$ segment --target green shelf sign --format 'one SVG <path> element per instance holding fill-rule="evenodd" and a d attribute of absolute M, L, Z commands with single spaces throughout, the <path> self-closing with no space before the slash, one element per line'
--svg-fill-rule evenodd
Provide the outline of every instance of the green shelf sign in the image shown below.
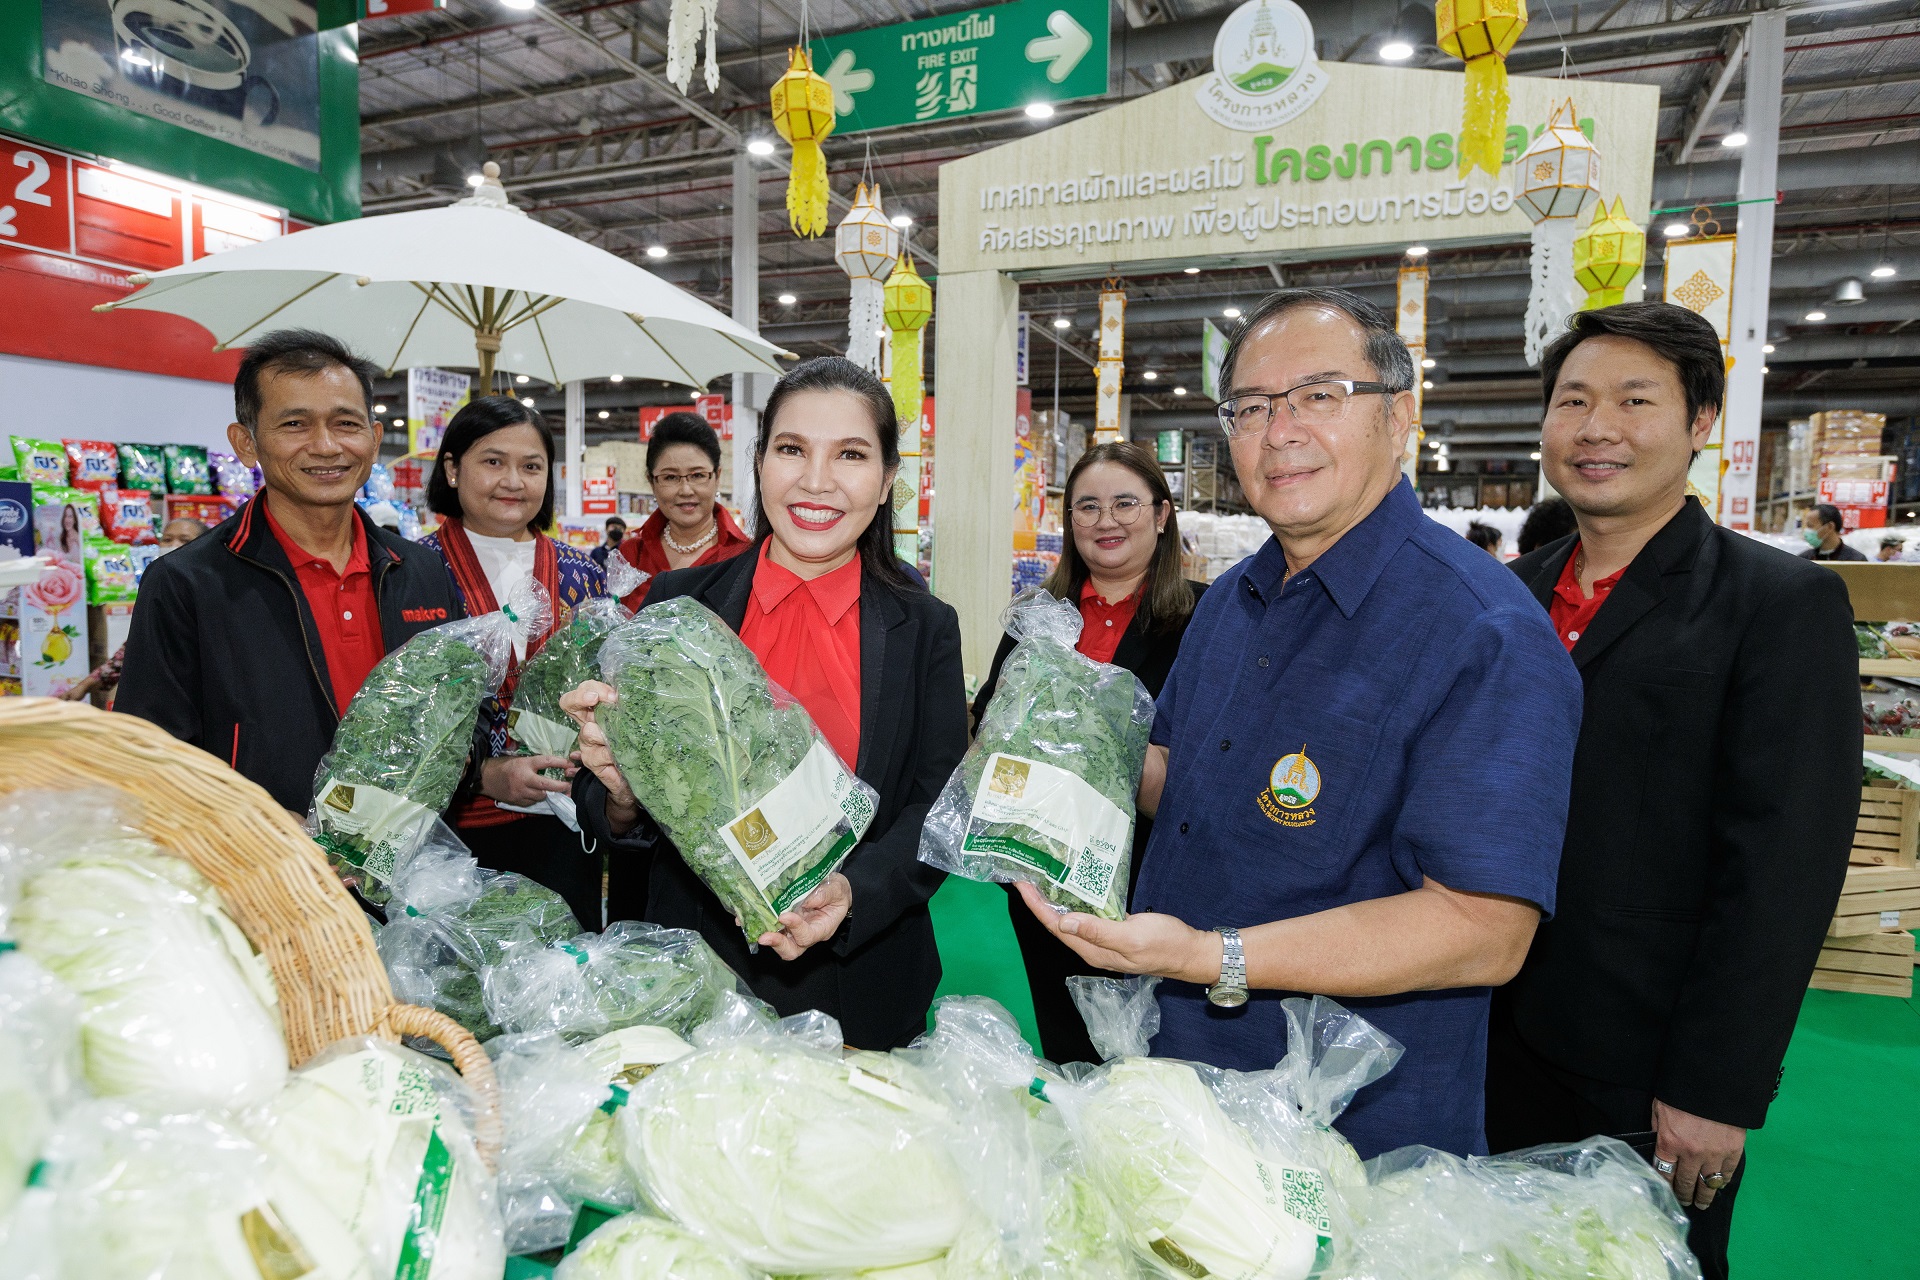
<path fill-rule="evenodd" d="M 816 39 L 809 46 L 815 69 L 833 85 L 838 136 L 887 127 L 925 123 L 1103 94 L 1107 90 L 1109 53 L 1108 0 L 1014 0 L 1008 3 L 928 19 Z"/>

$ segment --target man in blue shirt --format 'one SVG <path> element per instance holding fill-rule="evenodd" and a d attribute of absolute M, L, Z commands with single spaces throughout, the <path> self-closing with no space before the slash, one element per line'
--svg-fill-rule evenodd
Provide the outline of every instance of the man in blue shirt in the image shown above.
<path fill-rule="evenodd" d="M 1536 602 L 1502 564 L 1425 515 L 1399 470 L 1412 420 L 1413 362 L 1386 314 L 1340 289 L 1283 289 L 1249 314 L 1223 359 L 1221 416 L 1242 488 L 1275 537 L 1215 583 L 1198 606 L 1159 704 L 1140 802 L 1156 823 L 1127 921 L 1053 912 L 1030 886 L 1022 886 L 1038 916 L 1094 965 L 1160 976 L 1161 1025 L 1152 1052 L 1241 1070 L 1270 1069 L 1287 1050 L 1282 999 L 1298 992 L 1334 996 L 1406 1046 L 1397 1068 L 1358 1095 L 1338 1125 L 1365 1157 L 1415 1142 L 1462 1154 L 1484 1152 L 1483 1091 L 1490 989 L 1517 973 L 1539 921 L 1552 910 L 1581 702 L 1578 674 Z"/>

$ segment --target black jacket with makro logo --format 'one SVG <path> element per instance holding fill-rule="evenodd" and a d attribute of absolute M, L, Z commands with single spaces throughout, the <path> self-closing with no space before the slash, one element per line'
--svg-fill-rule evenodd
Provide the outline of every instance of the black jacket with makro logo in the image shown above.
<path fill-rule="evenodd" d="M 269 527 L 257 497 L 205 536 L 155 561 L 144 574 L 133 617 L 115 709 L 140 716 L 216 756 L 268 791 L 281 806 L 302 814 L 310 808 L 315 772 L 339 721 L 319 632 L 290 560 Z M 355 513 L 364 524 L 385 649 L 390 652 L 420 632 L 463 615 L 444 562 L 434 550 L 405 540 Z"/>

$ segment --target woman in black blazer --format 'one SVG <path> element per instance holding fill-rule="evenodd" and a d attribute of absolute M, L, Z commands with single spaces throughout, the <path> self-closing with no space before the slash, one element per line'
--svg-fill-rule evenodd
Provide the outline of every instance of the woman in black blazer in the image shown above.
<path fill-rule="evenodd" d="M 655 924 L 697 930 L 758 995 L 784 1016 L 816 1008 L 837 1017 L 848 1044 L 877 1050 L 904 1045 L 921 1032 L 942 972 L 927 904 L 945 874 L 917 860 L 923 819 L 966 749 L 966 711 L 957 614 L 907 577 L 892 551 L 891 488 L 899 462 L 896 415 L 880 380 L 844 359 L 828 358 L 803 363 L 778 382 L 761 417 L 756 453 L 755 548 L 731 560 L 662 574 L 651 582 L 646 604 L 690 595 L 734 628 L 775 680 L 805 705 L 831 746 L 880 797 L 872 824 L 840 870 L 781 918 L 781 932 L 763 936 L 754 954 L 731 913 L 691 870 L 637 804 L 609 753 L 591 709 L 613 693 L 604 683 L 584 684 L 562 704 L 582 723 L 582 763 L 574 792 L 584 831 L 610 842 L 612 863 L 638 858 L 649 862 L 646 915 Z"/>
<path fill-rule="evenodd" d="M 1079 652 L 1132 671 L 1155 699 L 1164 685 L 1193 610 L 1206 585 L 1181 576 L 1181 542 L 1169 486 L 1152 452 L 1139 443 L 1123 441 L 1098 445 L 1084 453 L 1068 473 L 1064 496 L 1072 528 L 1057 567 L 1044 585 L 1057 598 L 1076 601 L 1084 617 Z M 1009 885 L 1010 917 L 1027 971 L 1043 1053 L 1055 1062 L 1098 1061 L 1084 1025 L 1067 992 L 1067 976 L 1099 973 L 1048 933 Z M 984 713 L 1015 640 L 1009 635 L 1002 640 L 972 708 L 975 724 Z M 1138 814 L 1129 873 L 1130 899 L 1152 826 L 1150 818 Z"/>

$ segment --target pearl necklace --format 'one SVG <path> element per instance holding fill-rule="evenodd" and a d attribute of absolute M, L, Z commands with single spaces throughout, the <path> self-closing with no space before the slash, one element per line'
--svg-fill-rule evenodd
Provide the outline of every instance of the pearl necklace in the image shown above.
<path fill-rule="evenodd" d="M 688 545 L 682 545 L 673 538 L 670 525 L 662 530 L 663 540 L 668 548 L 678 554 L 689 555 L 699 552 L 717 537 L 717 520 L 709 526 L 706 533 Z"/>

